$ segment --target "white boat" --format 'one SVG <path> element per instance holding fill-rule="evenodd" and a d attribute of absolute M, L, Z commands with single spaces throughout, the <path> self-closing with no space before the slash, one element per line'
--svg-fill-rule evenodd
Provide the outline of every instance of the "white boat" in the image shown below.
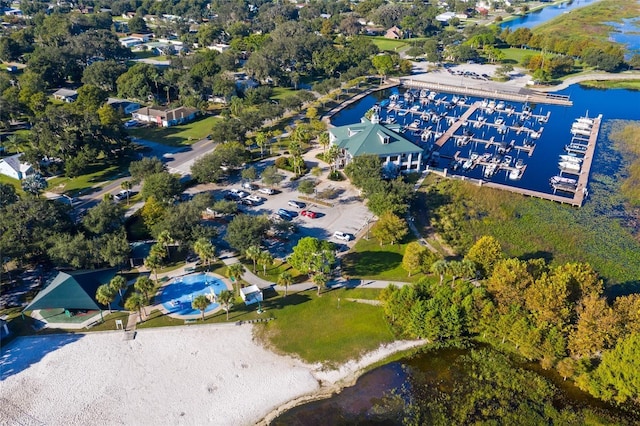
<path fill-rule="evenodd" d="M 552 176 L 554 177 L 550 178 L 550 183 L 553 184 L 560 184 L 575 185 L 577 184 L 577 180 L 572 178 L 568 178 L 563 176 Z"/>
<path fill-rule="evenodd" d="M 542 129 L 539 131 L 532 131 L 529 136 L 533 139 L 538 139 L 541 135 Z"/>
<path fill-rule="evenodd" d="M 590 136 L 591 134 L 591 130 L 581 129 L 573 128 L 572 127 L 571 132 L 573 135 Z"/>
<path fill-rule="evenodd" d="M 562 161 L 575 163 L 580 164 L 583 160 L 583 158 L 578 157 L 574 155 L 560 155 L 560 158 Z"/>
<path fill-rule="evenodd" d="M 512 161 L 512 157 L 509 155 L 507 155 L 503 157 L 501 164 L 508 167 L 510 166 Z"/>
<path fill-rule="evenodd" d="M 489 164 L 486 166 L 483 174 L 485 178 L 489 178 L 493 176 L 495 173 L 497 169 L 497 164 L 491 163 L 493 164 Z"/>
<path fill-rule="evenodd" d="M 467 170 L 471 168 L 473 165 L 473 160 L 469 159 L 466 159 L 462 165 L 462 169 L 464 170 Z"/>
<path fill-rule="evenodd" d="M 579 129 L 585 129 L 590 130 L 592 127 L 592 125 L 585 123 L 579 122 L 575 122 L 572 124 L 572 128 Z"/>
<path fill-rule="evenodd" d="M 584 153 L 586 152 L 588 146 L 586 145 L 575 143 L 571 143 L 567 145 L 565 145 L 565 150 L 569 152 Z"/>
<path fill-rule="evenodd" d="M 504 119 L 501 117 L 497 117 L 494 121 L 494 123 L 498 126 L 503 124 L 504 123 Z"/>
<path fill-rule="evenodd" d="M 499 101 L 496 105 L 496 110 L 500 111 L 505 109 L 505 102 L 503 101 Z"/>
<path fill-rule="evenodd" d="M 498 130 L 497 130 L 499 134 L 505 134 L 508 130 L 508 126 L 507 128 L 506 124 L 501 124 L 498 128 Z"/>
<path fill-rule="evenodd" d="M 398 116 L 406 116 L 408 114 L 408 110 L 403 110 L 405 109 L 398 111 Z"/>
<path fill-rule="evenodd" d="M 522 173 L 522 169 L 517 168 L 513 168 L 509 173 L 508 178 L 511 180 L 517 180 L 521 178 Z"/>
<path fill-rule="evenodd" d="M 594 121 L 594 119 L 589 118 L 585 116 L 586 117 L 581 117 L 577 119 L 576 118 L 576 122 L 581 123 L 592 125 L 593 125 Z"/>
<path fill-rule="evenodd" d="M 509 116 L 512 115 L 515 111 L 515 107 L 512 105 L 508 105 L 505 107 L 505 111 Z"/>
<path fill-rule="evenodd" d="M 522 159 L 518 159 L 516 162 L 515 167 L 517 169 L 522 169 L 524 166 L 524 161 Z"/>
<path fill-rule="evenodd" d="M 430 91 L 428 95 L 428 99 L 433 100 L 434 100 L 437 95 L 437 92 L 431 91 Z"/>
<path fill-rule="evenodd" d="M 571 162 L 565 161 L 560 161 L 558 164 L 559 167 L 564 170 L 576 171 L 580 171 L 581 165 L 578 163 Z"/>

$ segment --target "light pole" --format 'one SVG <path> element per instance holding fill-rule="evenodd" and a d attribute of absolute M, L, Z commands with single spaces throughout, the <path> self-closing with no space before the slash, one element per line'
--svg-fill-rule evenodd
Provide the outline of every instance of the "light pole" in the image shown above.
<path fill-rule="evenodd" d="M 366 238 L 368 241 L 369 239 L 370 223 L 372 219 L 371 217 L 367 217 L 365 221 L 367 227 L 367 231 Z"/>

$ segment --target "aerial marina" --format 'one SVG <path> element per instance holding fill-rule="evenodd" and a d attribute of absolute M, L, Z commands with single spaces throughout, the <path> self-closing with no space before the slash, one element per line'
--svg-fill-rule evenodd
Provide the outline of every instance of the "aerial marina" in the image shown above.
<path fill-rule="evenodd" d="M 426 167 L 431 171 L 445 176 L 469 180 L 482 185 L 577 206 L 581 206 L 588 193 L 587 187 L 590 168 L 602 117 L 591 118 L 587 115 L 576 118 L 570 127 L 565 140 L 558 146 L 559 141 L 546 138 L 545 128 L 552 119 L 551 110 L 543 110 L 544 104 L 485 98 L 476 98 L 459 92 L 454 94 L 437 92 L 426 88 L 408 88 L 404 90 L 392 87 L 388 96 L 375 104 L 372 109 L 381 123 L 399 126 L 404 136 L 425 150 Z M 543 156 L 548 157 L 548 152 L 541 153 L 536 165 L 534 155 L 543 143 L 547 150 L 552 148 L 549 143 L 564 149 L 555 162 L 556 169 L 550 173 L 537 167 Z M 529 181 L 536 180 L 538 184 L 536 188 L 528 188 L 521 182 L 526 173 L 531 175 Z M 540 187 L 539 181 L 548 182 L 544 188 Z M 544 162 L 553 161 L 547 158 Z"/>

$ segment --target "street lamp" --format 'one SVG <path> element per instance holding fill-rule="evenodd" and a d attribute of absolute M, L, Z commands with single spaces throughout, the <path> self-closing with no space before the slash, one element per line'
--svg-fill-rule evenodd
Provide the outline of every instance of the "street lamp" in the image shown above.
<path fill-rule="evenodd" d="M 365 219 L 365 223 L 367 227 L 367 231 L 366 238 L 368 241 L 369 239 L 370 223 L 372 219 L 373 218 L 369 217 Z"/>

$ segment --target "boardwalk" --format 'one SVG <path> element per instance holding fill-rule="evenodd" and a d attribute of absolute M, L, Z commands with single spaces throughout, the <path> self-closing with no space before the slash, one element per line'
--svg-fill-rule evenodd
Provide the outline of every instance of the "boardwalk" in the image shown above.
<path fill-rule="evenodd" d="M 490 90 L 478 88 L 464 87 L 433 82 L 421 81 L 410 79 L 400 79 L 400 83 L 404 86 L 413 88 L 434 90 L 440 92 L 458 94 L 483 98 L 500 99 L 510 101 L 526 103 L 547 104 L 566 106 L 572 106 L 573 104 L 567 96 L 536 92 L 531 90 L 521 89 L 517 92 L 511 92 L 500 90 Z"/>
<path fill-rule="evenodd" d="M 453 135 L 472 114 L 479 108 L 481 103 L 478 101 L 471 105 L 459 119 L 436 141 L 435 145 L 439 148 L 443 146 Z"/>

